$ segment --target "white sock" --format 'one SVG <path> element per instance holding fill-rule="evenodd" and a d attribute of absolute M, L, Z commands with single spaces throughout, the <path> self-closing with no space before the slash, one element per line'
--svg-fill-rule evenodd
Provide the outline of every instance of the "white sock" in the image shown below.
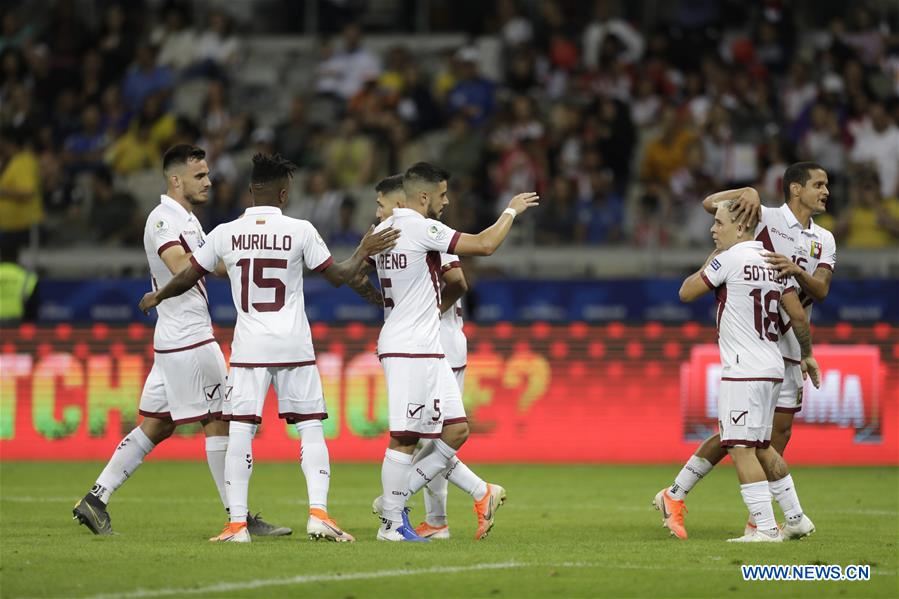
<path fill-rule="evenodd" d="M 693 455 L 687 462 L 678 474 L 668 491 L 669 496 L 675 500 L 683 500 L 688 492 L 707 474 L 713 469 L 714 465 L 706 459 Z"/>
<path fill-rule="evenodd" d="M 228 440 L 228 436 L 211 436 L 205 438 L 205 447 L 207 459 L 207 463 L 224 507 L 228 512 L 228 502 L 225 481 L 225 463 Z"/>
<path fill-rule="evenodd" d="M 409 495 L 408 486 L 409 475 L 412 468 L 412 455 L 387 448 L 383 462 L 381 475 L 382 483 L 382 528 L 388 529 L 387 522 L 391 523 L 393 528 L 400 527 L 402 520 L 402 513 Z"/>
<path fill-rule="evenodd" d="M 125 436 L 117 447 L 109 461 L 99 476 L 90 492 L 105 504 L 109 503 L 112 493 L 122 485 L 141 464 L 144 458 L 155 446 L 140 428 L 136 427 L 129 434 Z"/>
<path fill-rule="evenodd" d="M 320 420 L 298 422 L 295 426 L 301 440 L 301 466 L 306 482 L 310 508 L 317 508 L 327 512 L 327 500 L 329 491 L 330 475 L 329 453 L 323 433 L 323 426 Z"/>
<path fill-rule="evenodd" d="M 741 494 L 752 519 L 756 524 L 759 530 L 765 532 L 777 531 L 777 527 L 771 502 L 772 498 L 767 481 L 762 481 L 754 483 L 741 484 Z"/>
<path fill-rule="evenodd" d="M 789 473 L 787 476 L 777 481 L 769 482 L 770 491 L 780 506 L 788 522 L 795 522 L 802 518 L 803 513 L 795 487 L 791 476 Z"/>
<path fill-rule="evenodd" d="M 426 485 L 423 495 L 426 513 L 425 521 L 434 526 L 447 526 L 446 506 L 448 486 L 448 482 L 445 475 L 446 471 L 440 475 L 433 478 L 431 482 Z M 425 458 L 432 453 L 434 449 L 434 445 L 432 440 L 428 440 L 423 443 L 420 451 L 416 451 L 413 455 L 413 466 Z"/>
<path fill-rule="evenodd" d="M 253 468 L 252 442 L 257 426 L 247 422 L 231 421 L 229 428 L 229 438 L 225 463 L 226 486 L 230 518 L 230 522 L 246 522 L 248 511 L 248 487 Z"/>
<path fill-rule="evenodd" d="M 408 484 L 408 488 L 410 495 L 415 493 L 436 477 L 442 472 L 447 469 L 450 460 L 455 456 L 456 450 L 452 448 L 440 439 L 434 439 L 433 444 L 434 450 L 428 455 L 415 464 L 411 470 Z"/>
<path fill-rule="evenodd" d="M 444 475 L 439 478 L 445 478 L 459 488 L 470 495 L 476 501 L 483 499 L 487 492 L 487 483 L 475 474 L 469 467 L 456 457 L 449 460 L 449 466 Z"/>

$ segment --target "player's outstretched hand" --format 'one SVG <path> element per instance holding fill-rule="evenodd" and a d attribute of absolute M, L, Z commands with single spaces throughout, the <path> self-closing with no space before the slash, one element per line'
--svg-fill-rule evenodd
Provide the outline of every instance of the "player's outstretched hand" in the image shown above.
<path fill-rule="evenodd" d="M 797 265 L 785 255 L 773 252 L 766 252 L 763 255 L 768 264 L 777 271 L 779 277 L 784 278 L 798 275 L 802 272 L 802 268 Z"/>
<path fill-rule="evenodd" d="M 160 303 L 157 297 L 156 292 L 149 292 L 144 295 L 139 304 L 139 309 L 146 315 L 148 315 L 150 310 L 155 307 Z"/>
<path fill-rule="evenodd" d="M 730 209 L 733 217 L 734 222 L 739 222 L 745 226 L 752 222 L 757 222 L 761 211 L 761 202 L 758 193 L 752 188 L 747 188 L 736 200 Z"/>
<path fill-rule="evenodd" d="M 393 228 L 387 228 L 375 234 L 373 225 L 363 237 L 360 243 L 360 247 L 366 256 L 372 256 L 393 248 L 395 246 L 400 235 L 400 231 Z"/>
<path fill-rule="evenodd" d="M 820 370 L 816 360 L 812 357 L 810 357 L 801 359 L 801 367 L 804 381 L 810 377 L 815 388 L 820 388 Z"/>
<path fill-rule="evenodd" d="M 539 195 L 535 192 L 525 192 L 527 193 L 518 194 L 510 200 L 508 207 L 514 209 L 519 216 L 529 208 L 539 205 Z"/>

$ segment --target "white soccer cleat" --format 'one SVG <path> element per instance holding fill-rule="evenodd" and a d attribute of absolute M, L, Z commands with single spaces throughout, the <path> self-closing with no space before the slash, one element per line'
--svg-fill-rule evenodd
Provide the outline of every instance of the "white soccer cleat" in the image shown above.
<path fill-rule="evenodd" d="M 757 543 L 761 542 L 778 543 L 783 542 L 784 538 L 779 529 L 773 535 L 756 529 L 755 531 L 737 538 L 728 539 L 727 542 L 734 543 Z"/>
<path fill-rule="evenodd" d="M 757 529 L 756 525 L 751 521 L 747 521 L 746 526 L 745 524 L 743 535 L 745 536 L 753 534 Z"/>
<path fill-rule="evenodd" d="M 322 510 L 313 508 L 310 513 L 307 523 L 307 534 L 310 539 L 315 540 L 324 540 L 336 542 L 355 542 L 355 538 L 347 532 L 342 530 L 333 519 Z"/>
<path fill-rule="evenodd" d="M 816 529 L 814 524 L 804 513 L 796 524 L 791 524 L 787 522 L 781 527 L 783 537 L 788 540 L 797 540 L 810 535 L 815 532 Z"/>

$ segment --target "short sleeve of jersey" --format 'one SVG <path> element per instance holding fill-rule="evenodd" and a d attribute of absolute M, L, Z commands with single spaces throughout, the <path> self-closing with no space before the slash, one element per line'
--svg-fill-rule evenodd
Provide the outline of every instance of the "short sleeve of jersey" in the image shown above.
<path fill-rule="evenodd" d="M 834 270 L 836 259 L 836 246 L 834 237 L 830 231 L 825 231 L 822 237 L 822 252 L 821 257 L 818 263 L 818 268 L 826 268 L 832 271 Z"/>
<path fill-rule="evenodd" d="M 730 269 L 730 257 L 728 252 L 724 252 L 714 257 L 704 270 L 701 276 L 703 280 L 711 289 L 715 289 L 725 282 Z"/>
<path fill-rule="evenodd" d="M 311 223 L 305 222 L 303 225 L 303 259 L 307 267 L 312 270 L 317 272 L 321 272 L 325 270 L 333 263 L 333 259 L 329 250 L 326 244 L 315 228 Z"/>
<path fill-rule="evenodd" d="M 432 219 L 426 219 L 424 233 L 421 238 L 421 243 L 426 249 L 443 253 L 453 254 L 457 242 L 461 234 L 443 223 Z"/>
<path fill-rule="evenodd" d="M 770 215 L 772 214 L 773 209 L 762 205 L 760 208 L 760 213 L 758 222 L 755 231 L 755 236 L 758 236 L 762 230 L 769 224 Z"/>
<path fill-rule="evenodd" d="M 783 288 L 782 295 L 791 292 L 798 292 L 800 288 L 793 276 L 783 280 Z"/>
<path fill-rule="evenodd" d="M 457 255 L 446 253 L 441 253 L 441 274 L 453 269 L 454 268 L 461 268 L 461 263 Z"/>
<path fill-rule="evenodd" d="M 205 237 L 203 245 L 198 248 L 190 257 L 190 261 L 194 268 L 201 272 L 201 274 L 205 274 L 214 270 L 220 258 L 217 251 L 217 244 L 221 227 L 217 227 Z"/>
<path fill-rule="evenodd" d="M 151 222 L 147 224 L 158 255 L 161 256 L 164 251 L 171 247 L 181 245 L 179 237 L 180 232 L 175 223 L 163 216 L 155 219 Z"/>

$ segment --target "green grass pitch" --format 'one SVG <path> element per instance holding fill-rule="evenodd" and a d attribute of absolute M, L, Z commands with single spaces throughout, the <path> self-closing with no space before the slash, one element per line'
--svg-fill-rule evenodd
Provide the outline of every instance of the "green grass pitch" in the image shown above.
<path fill-rule="evenodd" d="M 390 544 L 374 541 L 377 522 L 368 509 L 379 489 L 379 464 L 333 464 L 330 513 L 359 540 L 354 545 L 307 541 L 305 534 L 305 485 L 298 464 L 258 462 L 251 484 L 251 506 L 271 521 L 295 528 L 293 537 L 258 539 L 247 545 L 211 544 L 205 540 L 220 531 L 225 518 L 204 462 L 147 462 L 113 498 L 109 508 L 119 537 L 95 537 L 71 519 L 71 507 L 93 482 L 101 463 L 0 463 L 0 596 L 5 597 L 355 597 L 572 597 L 753 596 L 774 591 L 784 596 L 899 597 L 897 545 L 899 538 L 899 479 L 896 468 L 797 468 L 793 472 L 804 508 L 819 528 L 809 539 L 776 545 L 734 546 L 723 541 L 741 532 L 745 517 L 733 468 L 726 466 L 711 474 L 688 496 L 688 542 L 671 539 L 650 504 L 655 493 L 675 476 L 678 466 L 483 465 L 475 470 L 508 488 L 508 502 L 499 510 L 496 526 L 487 540 L 473 542 L 474 522 L 470 499 L 451 486 L 449 504 L 452 540 L 427 544 Z M 739 564 L 871 564 L 873 577 L 867 582 L 743 582 Z M 423 511 L 420 498 L 413 499 L 412 523 L 420 521 Z"/>

